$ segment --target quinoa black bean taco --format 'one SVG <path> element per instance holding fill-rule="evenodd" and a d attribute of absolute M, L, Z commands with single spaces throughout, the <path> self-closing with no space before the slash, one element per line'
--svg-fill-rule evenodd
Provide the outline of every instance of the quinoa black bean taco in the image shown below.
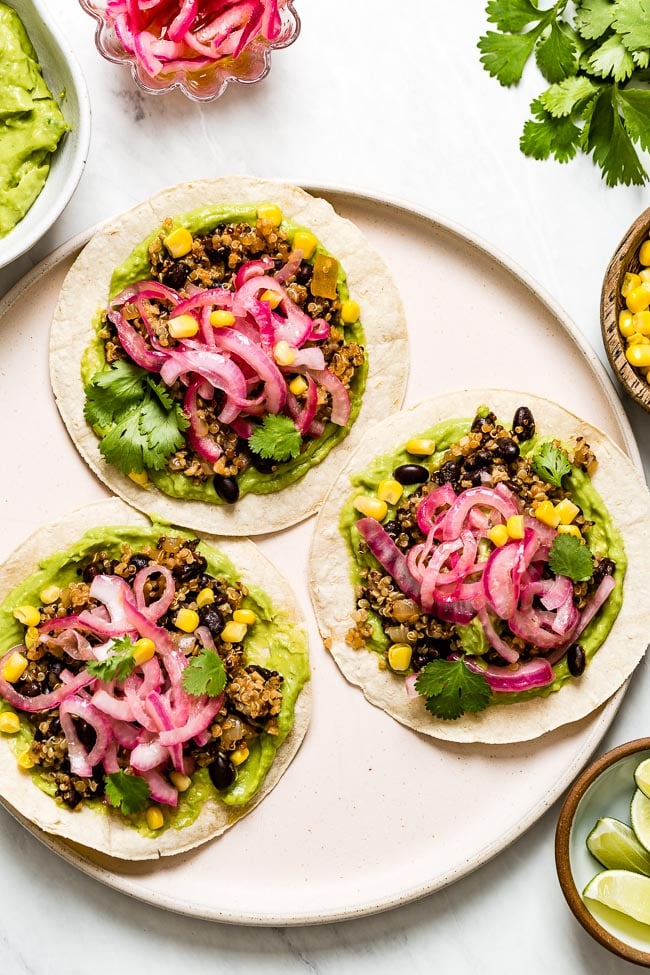
<path fill-rule="evenodd" d="M 401 301 L 385 265 L 355 226 L 338 216 L 329 204 L 293 186 L 246 178 L 230 178 L 186 184 L 161 193 L 102 228 L 83 251 L 66 278 L 51 331 L 51 375 L 58 408 L 81 455 L 113 491 L 144 511 L 154 509 L 170 521 L 224 534 L 256 534 L 289 526 L 315 511 L 335 473 L 367 427 L 400 406 L 407 375 L 406 331 Z"/>
<path fill-rule="evenodd" d="M 249 540 L 215 540 L 151 522 L 116 499 L 80 509 L 26 541 L 0 569 L 0 797 L 41 829 L 121 859 L 147 859 L 186 851 L 224 832 L 249 811 L 275 786 L 306 735 L 310 712 L 307 638 L 287 583 Z"/>
<path fill-rule="evenodd" d="M 494 743 L 528 740 L 588 714 L 617 690 L 643 656 L 648 642 L 643 594 L 650 566 L 645 537 L 650 511 L 648 490 L 628 459 L 603 433 L 552 402 L 525 394 L 492 390 L 470 390 L 434 398 L 375 427 L 339 477 L 321 510 L 312 548 L 312 597 L 323 638 L 347 679 L 361 687 L 367 699 L 410 727 L 440 739 Z"/>

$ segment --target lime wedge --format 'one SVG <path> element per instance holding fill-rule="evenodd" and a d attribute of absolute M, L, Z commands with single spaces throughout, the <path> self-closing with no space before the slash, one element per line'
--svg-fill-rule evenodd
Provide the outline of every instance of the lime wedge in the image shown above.
<path fill-rule="evenodd" d="M 631 825 L 640 843 L 644 846 L 646 850 L 650 850 L 650 799 L 638 788 L 634 794 L 630 808 Z"/>
<path fill-rule="evenodd" d="M 634 776 L 637 787 L 643 792 L 645 796 L 650 798 L 650 759 L 645 759 L 638 765 L 634 773 Z"/>
<path fill-rule="evenodd" d="M 583 898 L 594 900 L 645 924 L 650 924 L 650 878 L 625 870 L 606 870 L 596 875 L 583 890 Z"/>
<path fill-rule="evenodd" d="M 596 825 L 587 838 L 587 847 L 594 857 L 607 868 L 611 870 L 632 870 L 650 877 L 650 854 L 642 845 L 631 828 L 627 825 L 613 818 L 607 817 L 598 820 Z"/>

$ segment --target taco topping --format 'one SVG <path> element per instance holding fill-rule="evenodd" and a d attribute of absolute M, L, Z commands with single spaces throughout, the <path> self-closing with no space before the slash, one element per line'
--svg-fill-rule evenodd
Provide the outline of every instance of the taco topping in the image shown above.
<path fill-rule="evenodd" d="M 5 733 L 19 731 L 18 715 L 28 723 L 30 744 L 19 756 L 19 765 L 36 773 L 59 802 L 74 810 L 88 799 L 101 799 L 130 816 L 145 809 L 148 828 L 160 829 L 165 819 L 150 803 L 174 808 L 198 769 L 207 768 L 214 786 L 221 791 L 234 783 L 238 767 L 247 761 L 251 744 L 262 734 L 276 736 L 283 692 L 283 675 L 247 661 L 245 645 L 248 631 L 258 623 L 244 584 L 211 575 L 196 540 L 164 535 L 140 552 L 123 543 L 119 559 L 98 548 L 80 561 L 77 570 L 80 579 L 60 589 L 53 584 L 40 593 L 40 605 L 16 606 L 12 615 L 25 626 L 24 644 L 8 651 L 0 660 L 0 695 L 17 713 L 3 712 Z"/>
<path fill-rule="evenodd" d="M 147 248 L 150 277 L 128 285 L 112 298 L 98 333 L 106 366 L 95 374 L 86 388 L 85 417 L 100 436 L 100 449 L 105 458 L 141 484 L 148 471 L 179 475 L 196 485 L 213 484 L 212 500 L 234 504 L 242 492 L 239 476 L 251 467 L 264 476 L 275 472 L 324 439 L 329 430 L 349 424 L 353 400 L 362 387 L 365 352 L 359 341 L 359 305 L 348 298 L 337 260 L 323 252 L 315 236 L 306 230 L 284 230 L 279 209 L 260 206 L 254 227 L 245 222 L 219 224 L 209 233 L 192 233 L 168 220 Z"/>
<path fill-rule="evenodd" d="M 479 711 L 505 696 L 549 687 L 555 680 L 554 666 L 563 660 L 571 677 L 580 677 L 588 661 L 579 639 L 617 585 L 615 561 L 590 550 L 587 543 L 594 524 L 575 502 L 574 482 L 595 468 L 596 460 L 588 444 L 579 438 L 571 447 L 556 441 L 535 441 L 535 421 L 528 407 L 519 408 L 508 431 L 486 407 L 479 410 L 467 435 L 438 455 L 434 441 L 423 437 L 408 441 L 404 449 L 420 462 L 396 465 L 391 477 L 378 482 L 377 495 L 358 494 L 351 503 L 363 517 L 355 521 L 352 537 L 361 570 L 356 595 L 355 625 L 345 639 L 356 650 L 368 644 L 381 653 L 380 666 L 406 677 L 406 692 L 426 696 L 428 709 L 439 718 L 455 719 L 467 711 Z M 419 461 L 435 454 L 428 467 Z"/>

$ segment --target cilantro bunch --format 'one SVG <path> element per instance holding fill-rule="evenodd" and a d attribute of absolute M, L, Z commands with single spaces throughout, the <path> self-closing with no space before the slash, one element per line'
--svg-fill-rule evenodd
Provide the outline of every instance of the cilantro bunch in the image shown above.
<path fill-rule="evenodd" d="M 573 158 L 578 150 L 592 156 L 608 186 L 628 184 L 642 185 L 649 179 L 636 149 L 650 150 L 650 37 L 650 0 L 577 0 L 568 6 L 568 0 L 559 0 L 547 9 L 539 9 L 538 0 L 489 0 L 486 15 L 497 31 L 488 31 L 478 42 L 484 68 L 505 87 L 519 83 L 526 63 L 534 52 L 536 64 L 549 85 L 531 104 L 532 119 L 526 120 L 520 142 L 522 153 L 540 160 L 552 157 L 563 163 Z"/>

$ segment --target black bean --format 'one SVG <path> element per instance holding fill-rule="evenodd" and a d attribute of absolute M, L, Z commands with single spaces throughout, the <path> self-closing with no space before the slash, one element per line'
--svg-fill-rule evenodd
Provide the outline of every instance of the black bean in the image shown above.
<path fill-rule="evenodd" d="M 488 412 L 485 417 L 478 415 L 473 420 L 471 428 L 472 432 L 481 432 L 484 424 L 488 424 L 492 426 L 496 423 L 496 417 L 494 413 Z"/>
<path fill-rule="evenodd" d="M 512 426 L 513 434 L 515 434 L 520 441 L 525 441 L 531 438 L 535 435 L 535 421 L 532 412 L 528 407 L 522 406 L 517 409 L 514 415 Z"/>
<path fill-rule="evenodd" d="M 73 721 L 79 738 L 88 751 L 91 751 L 95 744 L 97 739 L 97 733 L 93 727 L 82 719 L 78 718 Z"/>
<path fill-rule="evenodd" d="M 612 560 L 608 558 L 603 558 L 596 562 L 593 574 L 593 581 L 595 585 L 599 584 L 605 576 L 614 574 L 616 567 L 616 563 Z"/>
<path fill-rule="evenodd" d="M 567 655 L 567 664 L 570 674 L 575 677 L 579 676 L 584 672 L 586 665 L 586 657 L 584 649 L 581 644 L 573 644 L 569 649 Z"/>
<path fill-rule="evenodd" d="M 461 465 L 456 461 L 447 461 L 436 471 L 436 479 L 440 485 L 457 481 L 461 473 Z"/>
<path fill-rule="evenodd" d="M 181 582 L 187 582 L 199 575 L 202 574 L 207 566 L 207 561 L 203 556 L 197 555 L 192 563 L 188 562 L 174 568 L 173 573 L 174 577 Z"/>
<path fill-rule="evenodd" d="M 172 264 L 165 272 L 162 279 L 164 284 L 171 288 L 178 290 L 184 286 L 190 272 L 190 267 L 183 261 Z"/>
<path fill-rule="evenodd" d="M 494 458 L 491 452 L 485 450 L 481 450 L 467 456 L 465 460 L 465 469 L 469 472 L 488 468 L 492 466 Z"/>
<path fill-rule="evenodd" d="M 429 472 L 427 468 L 422 465 L 416 464 L 404 464 L 397 467 L 393 472 L 393 476 L 396 481 L 402 485 L 410 485 L 424 483 L 429 480 Z"/>
<path fill-rule="evenodd" d="M 224 754 L 220 752 L 212 763 L 208 767 L 211 780 L 217 790 L 224 790 L 234 782 L 237 774 L 234 765 Z"/>
<path fill-rule="evenodd" d="M 496 445 L 496 454 L 508 463 L 515 461 L 520 455 L 520 449 L 518 444 L 513 439 L 506 437 L 497 438 Z"/>
<path fill-rule="evenodd" d="M 84 582 L 90 584 L 96 576 L 102 574 L 102 567 L 97 563 L 91 563 L 85 567 L 82 573 L 82 578 Z"/>
<path fill-rule="evenodd" d="M 143 553 L 134 553 L 129 560 L 129 565 L 133 566 L 136 572 L 148 566 L 151 558 Z"/>
<path fill-rule="evenodd" d="M 214 638 L 218 637 L 221 633 L 225 624 L 223 617 L 219 610 L 218 610 L 211 605 L 207 605 L 199 609 L 199 617 L 201 624 L 207 626 Z"/>
<path fill-rule="evenodd" d="M 261 457 L 261 455 L 251 450 L 250 453 L 251 464 L 258 472 L 266 474 L 271 473 L 277 469 L 277 461 Z"/>
<path fill-rule="evenodd" d="M 386 532 L 391 538 L 395 539 L 400 534 L 401 530 L 399 525 L 396 520 L 390 520 L 382 525 Z"/>
<path fill-rule="evenodd" d="M 263 667 L 259 665 L 250 665 L 245 668 L 247 673 L 257 673 L 264 678 L 265 681 L 278 676 L 278 672 Z"/>
<path fill-rule="evenodd" d="M 239 486 L 235 477 L 221 475 L 215 474 L 213 478 L 213 482 L 216 493 L 228 504 L 233 504 L 239 499 Z"/>
<path fill-rule="evenodd" d="M 306 287 L 311 282 L 313 275 L 313 265 L 306 261 L 302 261 L 300 266 L 296 274 L 296 282 Z"/>

